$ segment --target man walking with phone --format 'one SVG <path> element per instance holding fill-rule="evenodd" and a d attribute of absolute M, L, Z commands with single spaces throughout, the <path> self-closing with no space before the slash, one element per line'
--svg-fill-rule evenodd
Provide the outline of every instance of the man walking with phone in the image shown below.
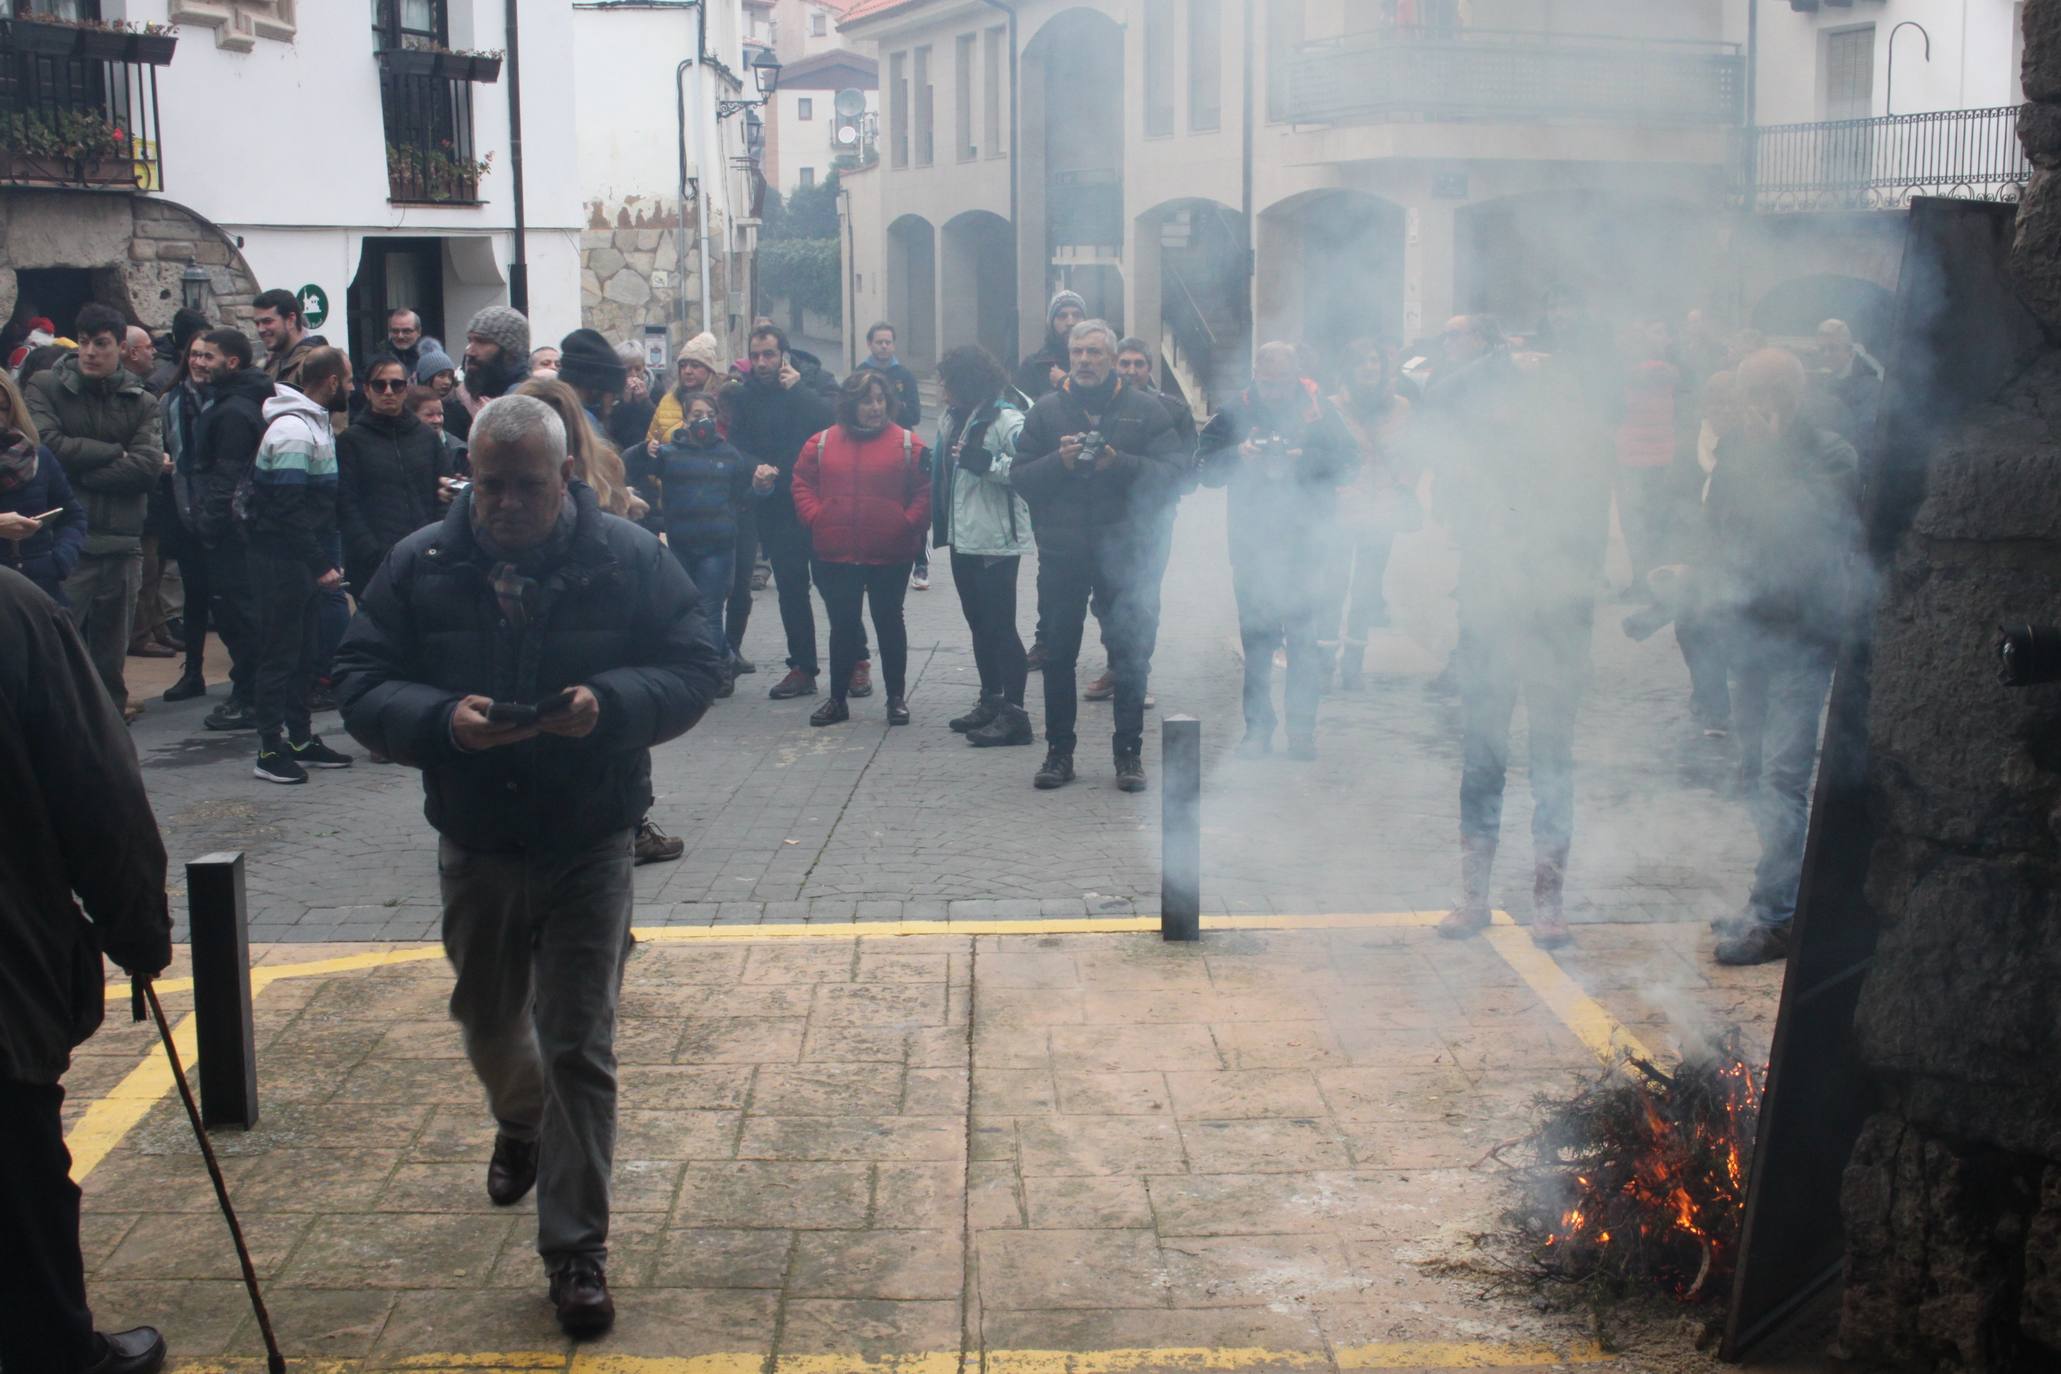
<path fill-rule="evenodd" d="M 590 487 L 572 484 L 565 429 L 554 410 L 533 396 L 508 395 L 482 406 L 471 427 L 472 483 L 441 522 L 402 539 L 375 576 L 337 657 L 344 722 L 362 744 L 423 773 L 428 821 L 438 832 L 444 944 L 457 978 L 449 1006 L 498 1127 L 486 1188 L 495 1205 L 510 1206 L 537 1187 L 538 1243 L 560 1325 L 573 1336 L 600 1335 L 615 1318 L 605 1276 L 616 1107 L 615 1013 L 629 942 L 634 832 L 652 801 L 648 750 L 689 730 L 718 688 L 722 659 L 706 637 L 695 587 L 657 537 L 601 510 Z"/>

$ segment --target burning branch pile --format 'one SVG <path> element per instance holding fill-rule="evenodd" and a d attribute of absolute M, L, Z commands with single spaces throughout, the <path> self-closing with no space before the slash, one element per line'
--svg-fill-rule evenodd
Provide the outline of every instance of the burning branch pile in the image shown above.
<path fill-rule="evenodd" d="M 1687 1303 L 1728 1294 L 1743 1209 L 1747 1165 L 1756 1131 L 1763 1075 L 1746 1062 L 1736 1028 L 1703 1055 L 1685 1059 L 1671 1073 L 1635 1058 L 1566 1101 L 1543 1104 L 1544 1118 L 1534 1133 L 1494 1153 L 1525 1178 L 1525 1198 L 1512 1217 L 1538 1278 L 1581 1284 L 1599 1281 L 1621 1289 L 1656 1286 Z M 1529 1149 L 1529 1163 L 1511 1163 L 1506 1153 Z"/>

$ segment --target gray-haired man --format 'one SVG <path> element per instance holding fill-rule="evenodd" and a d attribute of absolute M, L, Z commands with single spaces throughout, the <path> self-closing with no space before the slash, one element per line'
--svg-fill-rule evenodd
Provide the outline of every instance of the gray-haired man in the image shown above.
<path fill-rule="evenodd" d="M 630 947 L 632 834 L 651 801 L 648 749 L 690 729 L 714 697 L 720 663 L 705 639 L 696 590 L 654 535 L 599 510 L 592 489 L 572 480 L 563 425 L 542 401 L 512 394 L 483 406 L 471 429 L 472 484 L 442 521 L 397 544 L 371 586 L 337 657 L 346 726 L 367 746 L 423 771 L 429 821 L 439 832 L 444 944 L 457 976 L 450 1007 L 499 1127 L 487 1188 L 494 1203 L 510 1206 L 537 1184 L 539 1241 L 560 1323 L 570 1335 L 598 1335 L 614 1321 L 604 1273 L 617 1087 L 612 1036 L 622 968 Z"/>

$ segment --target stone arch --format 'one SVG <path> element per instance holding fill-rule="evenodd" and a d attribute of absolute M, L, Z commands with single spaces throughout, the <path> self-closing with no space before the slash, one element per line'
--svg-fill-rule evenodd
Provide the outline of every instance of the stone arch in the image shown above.
<path fill-rule="evenodd" d="M 1026 140 L 1022 180 L 1039 194 L 1035 217 L 1043 222 L 1043 243 L 1051 256 L 1104 259 L 1121 254 L 1124 224 L 1125 28 L 1097 9 L 1077 6 L 1054 13 L 1025 43 L 1022 56 L 1022 127 L 1042 130 L 1042 136 Z"/>
<path fill-rule="evenodd" d="M 958 214 L 944 225 L 940 237 L 939 291 L 941 307 L 939 318 L 940 347 L 944 350 L 966 344 L 977 344 L 1006 364 L 1013 361 L 1017 325 L 1013 290 L 1016 248 L 1015 233 L 1004 217 L 982 209 Z"/>
<path fill-rule="evenodd" d="M 1370 336 L 1404 342 L 1405 210 L 1397 203 L 1355 188 L 1322 188 L 1289 195 L 1265 208 L 1259 216 L 1258 311 L 1262 335 L 1309 342 L 1321 357 L 1338 356 L 1352 339 Z"/>
<path fill-rule="evenodd" d="M 919 215 L 907 214 L 890 223 L 887 233 L 885 300 L 887 318 L 898 329 L 898 349 L 903 362 L 919 369 L 934 368 L 938 355 L 937 235 L 931 222 Z M 866 327 L 854 321 L 854 327 Z"/>
<path fill-rule="evenodd" d="M 250 302 L 261 287 L 232 237 L 193 210 L 163 197 L 57 188 L 16 188 L 0 200 L 0 320 L 14 316 L 20 271 L 66 267 L 90 273 L 93 297 L 155 332 L 167 329 L 182 300 L 182 276 L 190 264 L 209 273 L 209 316 L 224 323 L 247 326 L 251 316 Z"/>
<path fill-rule="evenodd" d="M 1164 202 L 1137 215 L 1133 224 L 1133 251 L 1130 269 L 1132 331 L 1157 344 L 1163 383 L 1195 403 L 1242 383 L 1249 373 L 1252 330 L 1251 291 L 1247 274 L 1248 240 L 1243 217 L 1236 208 L 1207 198 L 1182 197 Z"/>

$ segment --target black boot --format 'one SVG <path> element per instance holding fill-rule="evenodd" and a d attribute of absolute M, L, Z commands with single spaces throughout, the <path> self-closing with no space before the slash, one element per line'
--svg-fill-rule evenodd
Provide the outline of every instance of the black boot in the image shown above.
<path fill-rule="evenodd" d="M 189 667 L 175 683 L 162 694 L 162 700 L 166 702 L 178 702 L 204 696 L 207 690 L 203 676 L 197 668 Z"/>
<path fill-rule="evenodd" d="M 967 742 L 974 747 L 1004 747 L 1029 745 L 1035 741 L 1035 732 L 1030 718 L 1024 708 L 998 700 L 997 712 L 985 726 L 967 733 Z"/>
<path fill-rule="evenodd" d="M 1034 786 L 1040 790 L 1052 790 L 1074 781 L 1075 773 L 1072 752 L 1055 747 L 1049 748 L 1047 758 L 1034 776 Z"/>
<path fill-rule="evenodd" d="M 949 728 L 955 732 L 964 734 L 979 730 L 997 718 L 1002 704 L 1000 696 L 991 696 L 983 694 L 977 700 L 974 706 L 967 713 L 948 722 Z"/>

